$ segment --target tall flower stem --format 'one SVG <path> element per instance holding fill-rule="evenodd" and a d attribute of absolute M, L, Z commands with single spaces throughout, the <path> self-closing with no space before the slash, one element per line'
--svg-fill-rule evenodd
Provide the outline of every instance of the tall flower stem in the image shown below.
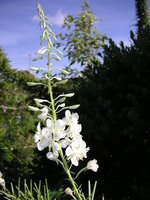
<path fill-rule="evenodd" d="M 47 29 L 45 33 L 46 35 L 47 41 L 48 57 L 48 87 L 51 103 L 52 109 L 52 113 L 53 121 L 55 124 L 56 120 L 56 113 L 54 103 L 52 88 L 51 81 L 51 63 L 50 50 L 51 50 L 50 48 L 49 37 Z M 78 198 L 78 200 L 82 200 L 82 198 L 76 186 L 76 184 L 71 174 L 67 163 L 62 150 L 61 145 L 60 147 L 60 156 L 62 160 L 64 167 L 64 169 L 74 190 L 76 194 L 76 195 Z"/>
<path fill-rule="evenodd" d="M 78 200 L 82 200 L 82 198 L 76 186 L 76 184 L 71 174 L 67 163 L 65 157 L 64 159 L 64 155 L 61 147 L 60 145 L 60 156 L 62 160 L 64 167 L 64 169 L 66 173 L 73 188 L 77 197 L 78 197 Z"/>

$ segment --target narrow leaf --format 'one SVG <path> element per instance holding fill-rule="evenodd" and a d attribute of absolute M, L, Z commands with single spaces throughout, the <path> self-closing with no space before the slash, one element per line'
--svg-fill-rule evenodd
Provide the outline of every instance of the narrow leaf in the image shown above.
<path fill-rule="evenodd" d="M 95 181 L 93 190 L 92 195 L 92 199 L 90 200 L 94 200 L 95 193 L 97 184 L 97 181 Z"/>

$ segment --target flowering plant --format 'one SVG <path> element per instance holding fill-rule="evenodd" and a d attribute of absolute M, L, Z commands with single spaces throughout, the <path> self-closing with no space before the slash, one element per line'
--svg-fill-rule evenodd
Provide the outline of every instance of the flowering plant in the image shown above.
<path fill-rule="evenodd" d="M 45 80 L 47 84 L 50 100 L 34 98 L 37 107 L 29 106 L 29 110 L 41 112 L 38 116 L 39 122 L 37 126 L 37 130 L 35 134 L 34 139 L 37 144 L 38 151 L 41 151 L 46 148 L 47 152 L 46 157 L 49 159 L 61 164 L 63 168 L 66 173 L 73 189 L 67 187 L 66 192 L 67 194 L 72 196 L 73 199 L 86 200 L 85 196 L 82 191 L 78 186 L 71 172 L 71 165 L 78 166 L 80 161 L 87 157 L 87 152 L 89 151 L 89 147 L 87 147 L 85 142 L 82 137 L 81 133 L 82 127 L 79 123 L 79 115 L 76 113 L 71 113 L 70 110 L 75 109 L 79 107 L 79 105 L 66 106 L 65 103 L 66 98 L 73 97 L 74 93 L 65 94 L 61 94 L 54 98 L 53 95 L 53 88 L 61 84 L 65 84 L 68 80 L 56 76 L 52 77 L 52 58 L 58 61 L 62 60 L 58 56 L 62 54 L 59 50 L 55 48 L 52 42 L 52 38 L 56 40 L 55 34 L 51 31 L 51 24 L 45 15 L 39 3 L 37 6 L 40 22 L 40 26 L 42 31 L 41 38 L 41 46 L 45 40 L 46 46 L 41 48 L 37 53 L 38 57 L 33 60 L 43 59 L 46 55 L 48 58 L 48 69 L 42 68 L 37 68 L 33 67 L 30 69 L 37 71 L 44 71 L 43 75 Z M 87 166 L 81 170 L 79 172 L 76 177 L 83 171 L 88 170 L 97 171 L 98 167 L 97 161 L 95 159 L 88 162 Z M 91 192 L 90 180 L 89 183 L 89 194 L 88 199 L 93 200 L 94 198 L 96 186 L 96 181 L 94 187 L 93 192 Z M 61 119 L 58 118 L 58 113 L 63 110 L 67 110 L 65 112 L 65 117 Z M 43 83 L 39 82 L 39 83 L 28 82 L 28 86 L 35 86 Z M 64 70 L 61 70 L 62 73 L 68 74 L 68 72 Z"/>
<path fill-rule="evenodd" d="M 76 184 L 75 180 L 82 172 L 87 170 L 91 170 L 95 172 L 98 170 L 98 165 L 95 159 L 88 162 L 87 166 L 82 169 L 75 176 L 71 169 L 72 165 L 74 166 L 78 166 L 80 161 L 87 157 L 87 153 L 89 150 L 81 134 L 82 128 L 81 124 L 79 124 L 79 115 L 70 111 L 79 107 L 79 105 L 66 106 L 65 102 L 66 98 L 73 97 L 74 93 L 65 94 L 61 94 L 54 98 L 53 89 L 59 85 L 64 84 L 69 80 L 60 78 L 59 76 L 52 76 L 52 64 L 51 60 L 54 58 L 55 60 L 60 61 L 59 55 L 63 54 L 57 49 L 54 46 L 51 39 L 57 40 L 55 35 L 51 29 L 51 24 L 45 15 L 39 3 L 37 6 L 40 22 L 40 26 L 42 31 L 41 38 L 41 45 L 46 42 L 46 46 L 42 47 L 37 53 L 37 57 L 33 60 L 43 59 L 44 57 L 48 57 L 48 68 L 41 68 L 31 67 L 30 69 L 37 72 L 42 71 L 43 73 L 44 82 L 30 82 L 26 83 L 30 86 L 44 85 L 48 88 L 49 100 L 36 98 L 34 100 L 37 107 L 29 106 L 29 110 L 38 112 L 37 116 L 39 120 L 36 131 L 34 137 L 35 142 L 39 151 L 47 149 L 46 157 L 50 160 L 54 161 L 58 164 L 61 164 L 63 168 L 66 173 L 71 184 L 71 187 L 66 188 L 65 192 L 69 195 L 76 200 L 94 200 L 95 193 L 97 181 L 94 185 L 92 192 L 90 181 L 88 183 L 88 198 L 86 198 L 81 188 Z M 61 119 L 58 118 L 58 114 L 65 109 L 65 116 Z M 0 172 L 0 183 L 4 188 L 5 184 L 4 179 L 2 179 L 2 175 Z M 3 191 L 6 196 L 11 196 L 7 190 Z M 65 70 L 61 70 L 62 73 L 67 74 L 69 73 Z M 20 196 L 20 189 L 17 190 Z M 37 194 L 41 193 L 38 189 Z M 24 190 L 28 189 L 27 185 Z M 21 193 L 23 195 L 25 194 Z"/>

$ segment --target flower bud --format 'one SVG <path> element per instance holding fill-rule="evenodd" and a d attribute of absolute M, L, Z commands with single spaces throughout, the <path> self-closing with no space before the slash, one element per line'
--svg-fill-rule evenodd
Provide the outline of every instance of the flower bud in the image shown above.
<path fill-rule="evenodd" d="M 31 106 L 28 106 L 28 110 L 33 111 L 39 111 L 39 108 Z"/>
<path fill-rule="evenodd" d="M 65 191 L 66 193 L 67 194 L 71 196 L 73 195 L 72 192 L 72 191 L 68 186 L 68 189 L 67 187 Z"/>

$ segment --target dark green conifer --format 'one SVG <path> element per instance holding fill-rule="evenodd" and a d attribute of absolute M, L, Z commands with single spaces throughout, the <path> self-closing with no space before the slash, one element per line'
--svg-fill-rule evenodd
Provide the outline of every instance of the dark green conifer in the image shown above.
<path fill-rule="evenodd" d="M 136 12 L 137 22 L 136 26 L 137 24 L 138 30 L 137 29 L 138 36 L 139 36 L 143 34 L 143 30 L 149 25 L 149 17 L 148 4 L 147 0 L 135 0 L 136 8 Z"/>

